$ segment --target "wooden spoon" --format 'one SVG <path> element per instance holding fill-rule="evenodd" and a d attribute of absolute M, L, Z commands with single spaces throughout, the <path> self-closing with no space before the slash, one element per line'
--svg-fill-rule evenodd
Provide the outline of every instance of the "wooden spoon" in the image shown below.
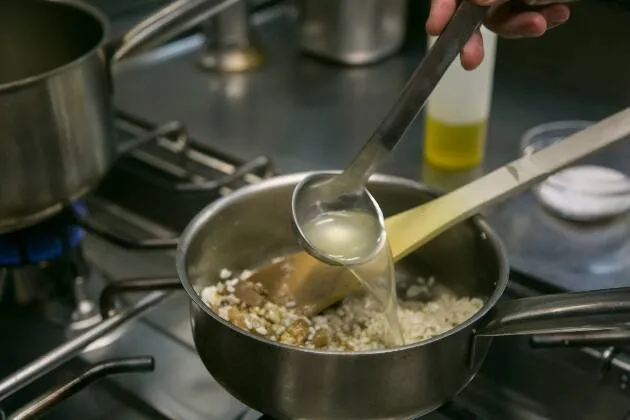
<path fill-rule="evenodd" d="M 614 115 L 540 151 L 512 162 L 450 193 L 419 206 L 387 218 L 385 225 L 394 261 L 398 261 L 449 228 L 490 206 L 521 191 L 581 158 L 614 142 L 630 135 L 630 107 Z M 286 257 L 283 261 L 264 267 L 253 274 L 248 280 L 263 285 L 271 301 L 294 307 L 306 315 L 315 315 L 361 287 L 357 279 L 345 268 L 326 265 L 305 252 L 300 252 Z"/>

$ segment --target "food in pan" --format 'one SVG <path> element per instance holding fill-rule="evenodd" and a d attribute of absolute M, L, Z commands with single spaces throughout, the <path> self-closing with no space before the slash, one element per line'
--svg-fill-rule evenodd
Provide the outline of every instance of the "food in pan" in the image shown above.
<path fill-rule="evenodd" d="M 316 316 L 304 317 L 291 308 L 291 303 L 281 307 L 265 299 L 265 289 L 259 284 L 255 284 L 247 280 L 251 273 L 246 271 L 235 275 L 224 269 L 221 274 L 222 281 L 201 291 L 201 299 L 222 318 L 242 329 L 281 343 L 314 349 L 340 351 L 362 351 L 389 348 L 387 324 L 377 301 L 368 293 L 358 293 L 345 298 L 342 302 Z M 482 307 L 483 301 L 478 298 L 460 297 L 431 280 L 418 279 L 418 283 L 410 287 L 428 289 L 429 300 L 410 300 L 400 299 L 398 313 L 406 344 L 412 344 L 446 332 L 468 319 Z M 411 295 L 417 291 L 409 289 Z"/>

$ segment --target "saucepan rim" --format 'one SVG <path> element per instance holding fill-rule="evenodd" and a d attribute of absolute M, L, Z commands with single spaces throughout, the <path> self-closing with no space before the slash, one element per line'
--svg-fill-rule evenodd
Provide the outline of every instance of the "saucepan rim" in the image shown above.
<path fill-rule="evenodd" d="M 507 252 L 498 234 L 479 216 L 473 216 L 472 221 L 489 242 L 496 252 L 497 257 L 500 261 L 498 277 L 495 284 L 493 293 L 485 299 L 484 304 L 473 316 L 451 329 L 440 334 L 425 340 L 399 347 L 375 350 L 353 351 L 344 351 L 312 349 L 289 345 L 268 339 L 254 334 L 239 328 L 221 317 L 202 300 L 200 294 L 195 291 L 190 281 L 186 262 L 188 250 L 201 228 L 215 215 L 232 202 L 248 195 L 253 191 L 290 184 L 295 185 L 306 176 L 319 173 L 337 174 L 341 171 L 315 171 L 313 172 L 303 172 L 277 176 L 239 189 L 225 198 L 221 198 L 202 209 L 187 225 L 180 237 L 176 254 L 176 268 L 180 282 L 191 300 L 196 305 L 207 315 L 237 333 L 242 334 L 250 338 L 281 349 L 296 351 L 318 355 L 332 355 L 341 357 L 362 355 L 373 356 L 410 350 L 419 347 L 426 346 L 462 331 L 477 323 L 489 313 L 496 305 L 507 287 L 509 271 Z M 384 183 L 391 182 L 398 185 L 407 186 L 434 195 L 440 195 L 420 183 L 400 177 L 378 173 L 372 176 L 370 180 Z"/>
<path fill-rule="evenodd" d="M 5 83 L 0 85 L 0 92 L 12 90 L 33 84 L 50 77 L 67 71 L 69 69 L 80 65 L 91 57 L 94 53 L 102 48 L 106 45 L 111 32 L 111 26 L 109 20 L 104 13 L 97 8 L 87 3 L 76 0 L 53 0 L 46 3 L 48 3 L 65 7 L 73 8 L 82 12 L 94 19 L 96 23 L 100 24 L 102 29 L 102 34 L 100 39 L 89 51 L 66 63 L 47 71 L 31 76 Z"/>

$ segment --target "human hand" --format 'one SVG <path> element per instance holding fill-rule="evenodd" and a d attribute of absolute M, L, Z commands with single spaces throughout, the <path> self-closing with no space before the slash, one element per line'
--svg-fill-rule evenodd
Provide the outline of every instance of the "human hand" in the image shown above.
<path fill-rule="evenodd" d="M 541 36 L 547 31 L 567 21 L 570 15 L 569 7 L 565 3 L 572 0 L 463 0 L 472 1 L 480 5 L 490 6 L 484 23 L 486 27 L 501 36 L 507 38 L 536 37 Z M 431 0 L 430 13 L 426 23 L 426 30 L 429 35 L 437 36 L 441 33 L 455 11 L 457 7 L 457 0 Z M 482 62 L 484 54 L 483 43 L 481 32 L 477 30 L 461 51 L 460 58 L 462 66 L 468 70 L 474 69 Z"/>

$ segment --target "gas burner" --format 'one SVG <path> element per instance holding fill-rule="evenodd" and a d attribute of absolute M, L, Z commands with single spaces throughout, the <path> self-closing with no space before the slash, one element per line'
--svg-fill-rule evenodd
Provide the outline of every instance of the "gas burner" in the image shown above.
<path fill-rule="evenodd" d="M 94 325 L 101 320 L 93 302 L 87 298 L 85 284 L 89 271 L 80 246 L 86 231 L 76 222 L 80 218 L 85 218 L 89 212 L 84 202 L 76 202 L 55 216 L 41 223 L 0 237 L 0 304 L 16 306 L 35 306 L 40 308 L 47 318 L 67 328 L 69 336 Z"/>
<path fill-rule="evenodd" d="M 77 202 L 56 216 L 41 223 L 18 231 L 9 233 L 0 237 L 0 266 L 7 268 L 13 268 L 50 262 L 62 257 L 65 253 L 79 245 L 84 236 L 84 230 L 75 223 L 76 217 L 85 217 L 87 209 L 83 202 Z"/>

